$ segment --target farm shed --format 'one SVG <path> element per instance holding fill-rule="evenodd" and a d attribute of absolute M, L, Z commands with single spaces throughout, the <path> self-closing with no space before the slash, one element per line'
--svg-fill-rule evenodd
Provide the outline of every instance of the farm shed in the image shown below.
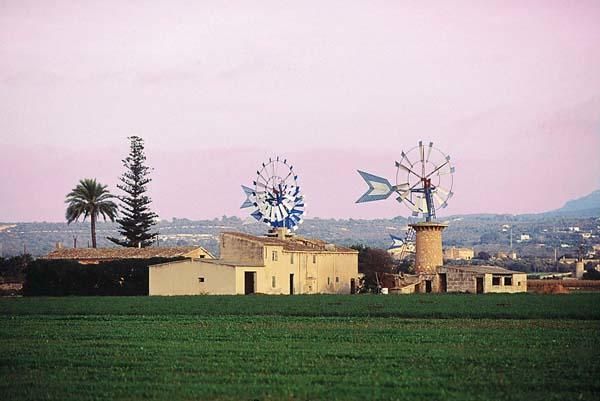
<path fill-rule="evenodd" d="M 276 236 L 257 236 L 234 232 L 221 233 L 220 248 L 221 258 L 217 260 L 195 259 L 149 266 L 149 295 L 245 294 L 259 293 L 272 294 L 351 293 L 357 281 L 358 271 L 358 252 L 352 249 L 329 244 L 323 241 L 294 236 L 288 236 L 280 233 Z"/>
<path fill-rule="evenodd" d="M 389 288 L 389 293 L 394 294 L 425 293 L 441 293 L 446 292 L 453 293 L 514 293 L 527 291 L 527 274 L 493 266 L 448 266 L 446 267 L 438 267 L 437 273 L 422 273 L 414 275 L 395 275 L 387 274 L 383 276 L 382 285 Z"/>
<path fill-rule="evenodd" d="M 497 266 L 448 266 L 439 268 L 438 276 L 442 290 L 445 286 L 446 291 L 439 292 L 457 292 L 480 293 L 514 293 L 527 291 L 527 277 L 525 273 L 508 270 Z"/>

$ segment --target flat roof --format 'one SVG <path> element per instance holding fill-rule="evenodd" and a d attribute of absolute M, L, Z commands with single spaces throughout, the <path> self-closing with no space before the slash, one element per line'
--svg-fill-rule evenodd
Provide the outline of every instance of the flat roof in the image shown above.
<path fill-rule="evenodd" d="M 201 250 L 212 257 L 210 253 L 203 248 L 198 246 L 186 246 L 184 247 L 148 247 L 144 248 L 126 247 L 96 248 L 64 248 L 56 249 L 42 258 L 45 259 L 64 259 L 83 260 L 126 259 L 172 258 L 185 256 L 190 253 L 197 250 Z"/>
<path fill-rule="evenodd" d="M 442 268 L 447 269 L 453 269 L 467 272 L 487 274 L 527 274 L 523 272 L 509 270 L 501 267 L 495 266 L 490 266 L 484 265 L 486 266 L 445 266 Z"/>
<path fill-rule="evenodd" d="M 284 250 L 289 251 L 319 252 L 344 253 L 357 253 L 359 252 L 351 248 L 331 244 L 321 240 L 304 238 L 299 236 L 292 236 L 285 239 L 280 239 L 275 237 L 263 236 L 256 236 L 249 234 L 237 232 L 223 232 L 222 234 L 244 239 L 266 245 L 282 246 Z"/>

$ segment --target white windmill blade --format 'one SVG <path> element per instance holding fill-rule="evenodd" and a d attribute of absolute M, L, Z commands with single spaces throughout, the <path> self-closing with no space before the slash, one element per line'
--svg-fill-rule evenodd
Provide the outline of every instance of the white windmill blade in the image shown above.
<path fill-rule="evenodd" d="M 442 206 L 445 202 L 443 198 L 434 190 L 433 192 L 432 190 L 432 196 L 437 203 L 442 207 L 445 207 L 443 206 Z"/>
<path fill-rule="evenodd" d="M 444 175 L 453 174 L 455 171 L 455 167 L 450 166 L 448 169 L 441 169 L 436 172 L 437 177 L 438 176 L 442 176 Z"/>
<path fill-rule="evenodd" d="M 355 202 L 360 203 L 379 200 L 386 199 L 394 192 L 394 188 L 386 178 L 380 177 L 358 170 L 358 172 L 368 185 L 369 189 Z"/>
<path fill-rule="evenodd" d="M 429 161 L 429 160 L 433 146 L 433 142 L 430 142 L 428 148 L 427 152 L 426 163 L 430 162 Z"/>
<path fill-rule="evenodd" d="M 421 199 L 421 206 L 420 208 L 423 213 L 428 213 L 429 211 L 426 198 L 424 197 L 423 197 L 419 199 Z"/>
<path fill-rule="evenodd" d="M 443 188 L 438 186 L 437 188 L 436 186 L 436 191 L 446 198 L 446 200 L 450 199 L 453 195 L 453 191 L 449 191 Z"/>
<path fill-rule="evenodd" d="M 401 153 L 402 159 L 400 160 L 406 160 L 411 167 L 415 166 L 414 165 L 410 160 L 407 155 L 403 150 Z M 401 164 L 397 162 L 395 162 L 398 164 Z M 398 168 L 398 165 L 397 166 Z"/>

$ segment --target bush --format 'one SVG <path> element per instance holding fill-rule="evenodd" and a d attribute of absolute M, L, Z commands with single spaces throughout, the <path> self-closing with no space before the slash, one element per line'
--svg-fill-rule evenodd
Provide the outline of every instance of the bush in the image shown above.
<path fill-rule="evenodd" d="M 27 269 L 23 291 L 24 296 L 59 296 L 76 295 L 80 296 L 93 295 L 116 295 L 123 296 L 148 295 L 148 266 L 166 262 L 171 262 L 179 259 L 151 258 L 153 259 L 127 260 L 120 260 L 84 265 L 72 260 L 37 260 L 31 263 Z"/>

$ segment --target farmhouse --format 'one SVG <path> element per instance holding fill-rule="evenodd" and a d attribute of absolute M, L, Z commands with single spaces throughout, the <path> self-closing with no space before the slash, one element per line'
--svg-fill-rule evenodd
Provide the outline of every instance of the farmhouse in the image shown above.
<path fill-rule="evenodd" d="M 280 229 L 272 236 L 256 236 L 235 232 L 226 232 L 221 234 L 220 247 L 220 260 L 195 259 L 149 266 L 149 295 L 245 294 L 259 293 L 276 294 L 350 293 L 355 289 L 358 273 L 358 252 L 352 249 L 326 243 L 319 240 L 287 235 L 285 230 Z"/>
<path fill-rule="evenodd" d="M 57 245 L 57 248 L 41 259 L 58 260 L 75 260 L 82 264 L 97 264 L 101 262 L 105 262 L 117 260 L 136 259 L 169 258 L 210 259 L 214 259 L 214 256 L 204 248 L 198 246 L 176 247 L 157 247 L 135 248 L 122 247 L 104 248 L 63 248 Z"/>

